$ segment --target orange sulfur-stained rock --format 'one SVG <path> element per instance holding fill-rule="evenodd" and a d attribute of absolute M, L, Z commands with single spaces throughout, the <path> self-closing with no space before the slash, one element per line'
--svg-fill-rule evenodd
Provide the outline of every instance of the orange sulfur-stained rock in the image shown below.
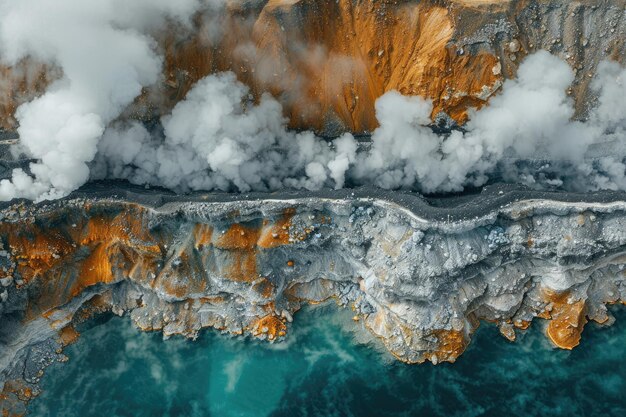
<path fill-rule="evenodd" d="M 236 282 L 253 282 L 259 278 L 257 267 L 257 255 L 259 251 L 272 249 L 290 243 L 290 236 L 289 229 L 291 219 L 296 211 L 292 209 L 286 209 L 280 218 L 273 221 L 266 219 L 261 227 L 234 223 L 217 238 L 214 243 L 215 248 L 226 250 L 231 261 L 221 273 Z"/>
<path fill-rule="evenodd" d="M 583 328 L 587 322 L 585 304 L 585 300 L 573 301 L 569 300 L 569 292 L 558 293 L 550 290 L 545 290 L 544 293 L 550 302 L 552 307 L 549 313 L 550 319 L 547 330 L 547 334 L 551 341 L 559 348 L 570 350 L 579 345 Z"/>
<path fill-rule="evenodd" d="M 25 227 L 20 229 L 12 228 L 8 225 L 3 225 L 0 230 L 8 236 L 8 242 L 9 248 L 13 253 L 17 262 L 17 266 L 23 280 L 27 283 L 33 279 L 44 274 L 56 265 L 62 262 L 63 258 L 75 250 L 71 243 L 63 234 L 56 230 L 44 230 L 37 226 L 32 224 L 26 224 Z"/>
<path fill-rule="evenodd" d="M 256 245 L 260 235 L 260 230 L 256 227 L 242 225 L 237 223 L 230 226 L 217 240 L 214 244 L 216 248 L 227 250 L 231 261 L 222 272 L 226 276 L 234 281 L 241 282 L 252 282 L 258 278 L 256 259 Z"/>
<path fill-rule="evenodd" d="M 258 336 L 266 334 L 269 340 L 274 340 L 278 337 L 285 336 L 287 328 L 285 324 L 279 317 L 272 315 L 268 315 L 257 320 L 252 326 L 253 335 Z"/>
<path fill-rule="evenodd" d="M 258 242 L 258 246 L 265 249 L 276 247 L 289 244 L 289 229 L 291 225 L 291 219 L 295 213 L 295 209 L 287 209 L 279 220 L 273 223 L 269 223 L 263 227 Z"/>
<path fill-rule="evenodd" d="M 222 272 L 228 278 L 237 282 L 254 282 L 258 276 L 256 258 L 256 254 L 254 250 L 239 250 L 237 251 L 232 251 L 230 257 L 231 261 Z"/>
<path fill-rule="evenodd" d="M 91 253 L 82 263 L 79 274 L 81 279 L 76 281 L 70 293 L 74 296 L 78 295 L 85 288 L 100 283 L 112 283 L 114 279 L 112 266 L 110 261 L 111 251 L 115 249 L 108 243 L 103 242 L 96 245 L 94 249 Z"/>
<path fill-rule="evenodd" d="M 453 362 L 466 350 L 469 341 L 462 332 L 454 330 L 436 330 L 431 334 L 437 339 L 437 348 L 424 354 L 424 358 L 435 364 L 444 361 Z"/>
<path fill-rule="evenodd" d="M 219 237 L 215 243 L 215 247 L 222 249 L 237 250 L 249 250 L 255 247 L 259 238 L 260 232 L 258 228 L 237 223 L 232 225 Z"/>
<path fill-rule="evenodd" d="M 76 330 L 73 325 L 68 325 L 62 329 L 59 333 L 59 340 L 63 346 L 67 346 L 76 342 L 80 335 Z"/>
<path fill-rule="evenodd" d="M 83 233 L 80 244 L 84 245 L 101 242 L 108 242 L 115 243 L 120 242 L 126 244 L 130 243 L 131 237 L 137 241 L 149 242 L 153 240 L 144 224 L 145 214 L 142 209 L 132 206 L 115 217 L 95 215 L 89 219 L 85 233 Z M 156 245 L 150 245 L 146 248 L 151 251 L 158 252 L 160 248 Z"/>
<path fill-rule="evenodd" d="M 102 194 L 85 194 L 93 184 L 65 199 L 37 204 L 8 204 L 0 223 L 0 269 L 13 270 L 11 278 L 0 281 L 0 309 L 3 313 L 7 355 L 1 373 L 8 379 L 20 374 L 27 385 L 1 393 L 0 410 L 7 409 L 2 402 L 26 401 L 36 393 L 37 367 L 64 360 L 61 349 L 78 337 L 74 326 L 103 311 L 129 316 L 139 329 L 163 332 L 165 338 L 175 335 L 195 339 L 204 328 L 273 341 L 285 336 L 295 313 L 307 305 L 332 300 L 341 307 L 352 307 L 353 322 L 344 323 L 369 331 L 395 356 L 406 363 L 454 362 L 466 348 L 481 319 L 497 325 L 510 341 L 538 317 L 546 320 L 548 338 L 565 350 L 577 345 L 587 318 L 610 325 L 614 319 L 605 304 L 624 301 L 626 244 L 615 236 L 615 226 L 625 218 L 626 204 L 618 193 L 614 199 L 586 200 L 587 196 L 547 199 L 544 192 L 521 194 L 517 188 L 488 188 L 459 207 L 446 207 L 447 215 L 457 209 L 462 217 L 444 224 L 437 212 L 442 208 L 407 193 L 361 189 L 313 194 L 306 192 L 232 198 L 218 194 L 156 195 L 146 201 L 146 190 L 133 188 L 117 199 L 114 184 Z M 575 227 L 582 222 L 579 213 L 588 211 L 589 227 Z M 474 225 L 467 218 L 467 206 L 479 214 Z M 490 196 L 499 196 L 498 205 L 489 215 L 494 200 Z M 547 288 L 548 283 L 567 290 L 557 291 Z M 537 244 L 526 245 L 531 232 Z M 564 235 L 572 236 L 567 246 L 562 244 Z M 607 203 L 617 210 L 606 211 Z"/>
<path fill-rule="evenodd" d="M 293 128 L 306 127 L 329 132 L 336 126 L 341 130 L 360 132 L 372 131 L 377 125 L 374 106 L 375 100 L 387 91 L 397 90 L 406 95 L 419 95 L 434 100 L 433 116 L 442 111 L 446 111 L 463 122 L 468 106 L 479 105 L 486 100 L 485 90 L 497 90 L 501 76 L 490 70 L 499 61 L 495 56 L 483 53 L 470 57 L 458 55 L 447 47 L 454 33 L 453 18 L 448 9 L 427 2 L 403 3 L 342 0 L 330 3 L 318 0 L 282 1 L 268 1 L 255 23 L 249 48 L 243 49 L 243 58 L 253 66 L 252 76 L 245 74 L 242 78 L 248 80 L 255 91 L 269 91 L 277 97 L 287 97 L 282 101 Z"/>
<path fill-rule="evenodd" d="M 202 247 L 210 245 L 212 241 L 213 233 L 213 228 L 206 224 L 197 224 L 194 228 L 194 245 L 196 249 L 201 249 Z"/>

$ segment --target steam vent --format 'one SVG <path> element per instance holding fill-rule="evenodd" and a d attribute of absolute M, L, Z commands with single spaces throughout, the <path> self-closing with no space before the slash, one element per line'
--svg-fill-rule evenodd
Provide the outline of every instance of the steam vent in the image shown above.
<path fill-rule="evenodd" d="M 626 0 L 0 0 L 0 417 L 199 416 L 621 416 L 626 414 L 626 159 Z"/>

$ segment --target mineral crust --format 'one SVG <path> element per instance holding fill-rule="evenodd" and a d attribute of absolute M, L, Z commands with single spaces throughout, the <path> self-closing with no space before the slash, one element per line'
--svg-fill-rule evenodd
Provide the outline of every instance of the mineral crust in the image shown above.
<path fill-rule="evenodd" d="M 0 253 L 0 409 L 7 415 L 19 415 L 25 401 L 38 393 L 37 382 L 47 364 L 63 359 L 62 347 L 78 338 L 75 325 L 105 311 L 128 316 L 140 330 L 161 331 L 165 337 L 180 335 L 193 339 L 205 328 L 277 342 L 289 336 L 293 315 L 305 304 L 333 300 L 339 306 L 353 309 L 358 319 L 397 358 L 408 363 L 454 361 L 465 349 L 480 322 L 494 323 L 510 341 L 537 319 L 554 345 L 569 350 L 578 344 L 587 320 L 609 325 L 613 319 L 605 306 L 626 301 L 626 194 L 606 192 L 581 194 L 531 191 L 518 187 L 493 185 L 475 195 L 428 200 L 414 194 L 367 189 L 246 195 L 202 194 L 183 196 L 135 187 L 92 184 L 62 200 L 37 204 L 7 203 L 2 207 L 0 227 L 3 249 Z"/>

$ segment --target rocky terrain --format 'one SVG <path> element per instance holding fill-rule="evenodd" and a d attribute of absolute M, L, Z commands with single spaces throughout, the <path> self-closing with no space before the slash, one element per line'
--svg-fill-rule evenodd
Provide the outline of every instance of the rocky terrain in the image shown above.
<path fill-rule="evenodd" d="M 433 120 L 464 123 L 469 108 L 481 108 L 500 87 L 505 79 L 513 78 L 523 57 L 537 50 L 547 50 L 566 60 L 577 73 L 571 92 L 581 118 L 593 102 L 589 85 L 598 63 L 606 58 L 626 64 L 625 0 L 531 0 L 515 1 L 505 0 L 383 1 L 341 0 L 330 2 L 323 0 L 230 0 L 222 7 L 215 6 L 197 14 L 191 29 L 176 25 L 158 30 L 153 34 L 164 60 L 161 82 L 150 88 L 128 108 L 123 117 L 148 120 L 168 112 L 200 78 L 215 72 L 232 71 L 250 87 L 255 98 L 268 91 L 279 99 L 293 129 L 313 129 L 326 136 L 335 136 L 342 132 L 367 133 L 376 127 L 374 101 L 387 91 L 397 90 L 406 95 L 419 95 L 433 100 Z M 17 66 L 0 69 L 0 126 L 8 131 L 16 129 L 14 113 L 18 105 L 42 93 L 50 82 L 62 76 L 59 70 L 27 59 Z"/>
<path fill-rule="evenodd" d="M 463 353 L 479 323 L 493 323 L 509 341 L 533 323 L 545 327 L 546 336 L 559 348 L 571 349 L 578 344 L 587 321 L 610 325 L 613 319 L 605 306 L 626 301 L 626 192 L 581 193 L 533 191 L 519 186 L 493 184 L 468 194 L 427 198 L 414 193 L 386 191 L 368 187 L 343 190 L 297 191 L 257 194 L 200 193 L 179 195 L 157 188 L 146 188 L 108 181 L 89 183 L 64 199 L 35 203 L 21 199 L 0 204 L 0 416 L 24 415 L 26 403 L 39 393 L 38 382 L 48 364 L 66 360 L 62 348 L 78 339 L 77 325 L 103 313 L 126 315 L 139 329 L 195 339 L 203 328 L 278 343 L 288 337 L 297 310 L 309 303 L 331 302 L 354 311 L 354 320 L 365 327 L 399 360 L 409 363 L 453 361 Z M 280 102 L 291 129 L 310 130 L 329 138 L 345 132 L 368 135 L 376 128 L 375 100 L 389 90 L 433 100 L 432 122 L 446 128 L 466 121 L 471 110 L 485 105 L 507 79 L 514 79 L 521 59 L 537 50 L 547 50 L 565 60 L 576 72 L 569 93 L 576 103 L 576 118 L 584 120 L 595 99 L 590 84 L 600 60 L 614 60 L 626 65 L 626 0 L 430 0 L 420 1 L 398 0 L 231 0 L 196 13 L 188 27 L 178 22 L 153 30 L 154 46 L 163 58 L 161 78 L 126 108 L 119 118 L 158 126 L 157 118 L 170 112 L 199 79 L 216 72 L 231 71 L 250 88 L 249 105 L 268 92 Z M 0 179 L 10 178 L 13 168 L 26 168 L 31 160 L 10 152 L 8 145 L 17 142 L 16 108 L 42 94 L 51 83 L 63 77 L 60 68 L 28 58 L 11 67 L 0 67 Z M 601 158 L 610 154 L 603 143 L 595 151 Z M 543 167 L 550 162 L 539 158 L 529 161 Z M 497 173 L 490 182 L 502 180 L 507 172 Z M 362 140 L 358 147 L 369 148 L 372 144 Z"/>
<path fill-rule="evenodd" d="M 74 325 L 104 311 L 128 315 L 139 329 L 195 338 L 203 328 L 279 342 L 289 334 L 294 314 L 305 304 L 334 300 L 339 306 L 354 309 L 355 320 L 363 323 L 398 359 L 409 363 L 453 361 L 464 351 L 480 321 L 495 323 L 509 340 L 538 319 L 546 323 L 546 334 L 556 346 L 569 350 L 577 345 L 588 320 L 610 325 L 612 319 L 605 305 L 626 300 L 623 269 L 626 262 L 626 195 L 619 193 L 582 194 L 535 192 L 511 186 L 491 186 L 476 195 L 427 200 L 412 194 L 364 189 L 268 195 L 201 194 L 183 197 L 165 192 L 105 184 L 93 184 L 63 200 L 34 205 L 18 202 L 4 204 L 2 211 L 0 365 L 4 414 L 19 414 L 24 402 L 37 393 L 37 382 L 48 364 L 63 359 L 62 347 L 78 338 Z"/>

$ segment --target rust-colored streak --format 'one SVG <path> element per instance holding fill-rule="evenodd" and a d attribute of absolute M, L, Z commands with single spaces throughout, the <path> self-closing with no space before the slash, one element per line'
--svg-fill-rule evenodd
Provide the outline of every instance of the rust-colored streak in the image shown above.
<path fill-rule="evenodd" d="M 17 262 L 19 272 L 23 280 L 27 283 L 35 278 L 44 274 L 52 268 L 61 263 L 66 256 L 76 250 L 72 245 L 59 231 L 51 229 L 43 230 L 36 225 L 28 224 L 18 227 L 8 224 L 6 224 L 1 227 L 3 233 L 8 229 L 12 229 L 8 234 L 9 248 Z"/>
<path fill-rule="evenodd" d="M 144 224 L 143 211 L 130 206 L 128 209 L 112 218 L 105 216 L 95 216 L 89 219 L 86 229 L 81 238 L 80 245 L 90 247 L 90 254 L 81 264 L 79 275 L 71 288 L 71 295 L 75 296 L 88 287 L 101 283 L 111 283 L 115 281 L 114 271 L 119 270 L 127 276 L 132 273 L 136 277 L 146 277 L 153 265 L 153 258 L 160 256 L 160 247 L 153 242 Z"/>
<path fill-rule="evenodd" d="M 110 261 L 111 253 L 114 249 L 111 243 L 104 242 L 97 244 L 89 256 L 81 264 L 79 275 L 70 292 L 73 298 L 80 293 L 86 288 L 93 285 L 101 283 L 112 283 L 114 280 L 113 273 L 113 269 Z"/>
<path fill-rule="evenodd" d="M 256 245 L 260 235 L 260 230 L 256 227 L 250 227 L 237 223 L 230 226 L 217 240 L 214 246 L 221 249 L 227 249 L 232 250 L 236 249 L 245 250 L 252 250 Z"/>
<path fill-rule="evenodd" d="M 4 223 L 0 225 L 0 231 L 7 235 L 8 247 L 17 265 L 17 273 L 24 282 L 23 286 L 29 286 L 36 280 L 41 293 L 39 297 L 29 299 L 25 319 L 30 320 L 66 303 L 89 287 L 100 283 L 109 284 L 115 281 L 116 277 L 131 276 L 139 281 L 155 271 L 157 261 L 161 255 L 161 248 L 152 240 L 145 223 L 145 211 L 134 205 L 129 205 L 117 215 L 105 215 L 95 214 L 90 217 L 90 207 L 85 206 L 86 219 L 64 219 L 56 214 L 41 217 L 41 225 L 26 222 Z"/>
<path fill-rule="evenodd" d="M 468 106 L 481 106 L 489 96 L 484 92 L 496 88 L 501 75 L 492 70 L 499 60 L 495 56 L 483 52 L 476 55 L 459 55 L 448 47 L 454 33 L 453 20 L 448 9 L 423 2 L 390 6 L 390 2 L 357 2 L 342 0 L 329 4 L 320 0 L 305 0 L 296 2 L 273 1 L 267 4 L 254 26 L 252 43 L 256 51 L 251 58 L 255 76 L 250 80 L 254 91 L 269 91 L 277 97 L 290 97 L 283 105 L 293 127 L 304 127 L 322 130 L 335 119 L 349 130 L 359 132 L 372 131 L 377 125 L 374 108 L 375 100 L 387 91 L 397 90 L 406 95 L 418 95 L 433 99 L 434 103 L 433 115 L 445 110 L 461 123 L 466 120 Z"/>
<path fill-rule="evenodd" d="M 144 223 L 144 210 L 133 206 L 131 206 L 112 218 L 108 216 L 94 216 L 90 218 L 87 225 L 86 232 L 81 239 L 81 245 L 88 245 L 93 243 L 106 242 L 121 242 L 127 245 L 132 245 L 131 238 L 135 242 L 141 242 L 142 249 L 157 253 L 161 249 L 155 244 L 145 244 L 154 240 L 149 234 Z"/>
<path fill-rule="evenodd" d="M 230 253 L 230 264 L 225 267 L 224 274 L 225 276 L 230 279 L 237 282 L 254 282 L 258 277 L 256 261 L 256 253 L 252 250 L 237 250 Z"/>
<path fill-rule="evenodd" d="M 119 223 L 115 225 L 113 219 L 102 216 L 97 216 L 89 219 L 85 233 L 80 242 L 81 245 L 89 245 L 89 244 L 109 241 L 115 238 L 124 241 L 128 241 L 128 234 L 119 228 Z"/>
<path fill-rule="evenodd" d="M 229 252 L 230 264 L 226 266 L 223 272 L 224 276 L 234 281 L 241 282 L 252 282 L 258 278 L 256 260 L 256 247 L 260 234 L 260 229 L 257 227 L 247 226 L 237 223 L 230 226 L 228 230 L 221 235 L 214 244 L 216 248 L 227 250 Z"/>
<path fill-rule="evenodd" d="M 153 30 L 155 45 L 164 58 L 162 81 L 145 89 L 122 116 L 147 120 L 167 113 L 185 96 L 198 80 L 221 71 L 233 71 L 239 80 L 250 87 L 254 99 L 258 101 L 264 93 L 270 93 L 282 103 L 290 128 L 312 129 L 331 134 L 344 130 L 368 133 L 376 127 L 375 100 L 387 91 L 397 90 L 407 95 L 419 95 L 433 100 L 433 115 L 443 111 L 459 122 L 465 121 L 471 108 L 483 106 L 506 77 L 511 79 L 525 56 L 538 48 L 549 48 L 530 25 L 519 25 L 519 15 L 537 5 L 530 1 L 490 0 L 432 0 L 428 1 L 364 0 L 274 0 L 266 1 L 227 2 L 224 12 L 218 15 L 213 7 L 195 15 L 190 28 L 171 23 Z M 0 128 L 16 129 L 15 111 L 19 105 L 40 95 L 51 82 L 62 76 L 58 69 L 38 63 L 29 58 L 10 68 L 0 66 Z M 589 78 L 585 71 L 579 71 L 579 82 L 572 86 L 578 112 L 588 103 Z M 503 23 L 516 29 L 467 46 L 464 41 L 484 32 L 485 28 Z M 623 43 L 616 33 L 605 55 L 624 63 Z M 587 67 L 589 55 L 576 53 L 567 60 L 575 68 Z M 573 13 L 556 25 L 566 33 L 579 22 Z M 513 33 L 518 36 L 519 50 L 511 51 L 507 46 Z"/>
<path fill-rule="evenodd" d="M 161 260 L 161 253 L 154 251 L 155 246 L 148 246 L 147 250 L 141 246 L 133 246 L 117 245 L 116 248 L 119 252 L 116 255 L 115 267 L 131 279 L 143 284 L 149 284 L 154 277 L 158 268 L 159 261 Z"/>
<path fill-rule="evenodd" d="M 423 95 L 432 98 L 434 103 L 433 116 L 440 112 L 445 112 L 456 121 L 462 124 L 468 120 L 468 110 L 482 108 L 493 93 L 498 89 L 502 79 L 501 75 L 494 75 L 494 69 L 499 63 L 498 58 L 492 54 L 481 52 L 472 56 L 467 55 L 459 56 L 452 50 L 447 50 L 449 70 L 443 80 L 443 86 L 438 90 L 431 90 Z"/>
<path fill-rule="evenodd" d="M 295 214 L 295 209 L 290 208 L 285 210 L 282 217 L 274 223 L 263 228 L 261 232 L 257 245 L 261 248 L 268 249 L 290 244 L 289 238 L 290 240 L 289 230 L 291 226 L 291 220 Z"/>
<path fill-rule="evenodd" d="M 196 224 L 194 227 L 194 245 L 196 250 L 201 249 L 205 246 L 211 245 L 213 234 L 213 227 L 206 224 Z"/>

